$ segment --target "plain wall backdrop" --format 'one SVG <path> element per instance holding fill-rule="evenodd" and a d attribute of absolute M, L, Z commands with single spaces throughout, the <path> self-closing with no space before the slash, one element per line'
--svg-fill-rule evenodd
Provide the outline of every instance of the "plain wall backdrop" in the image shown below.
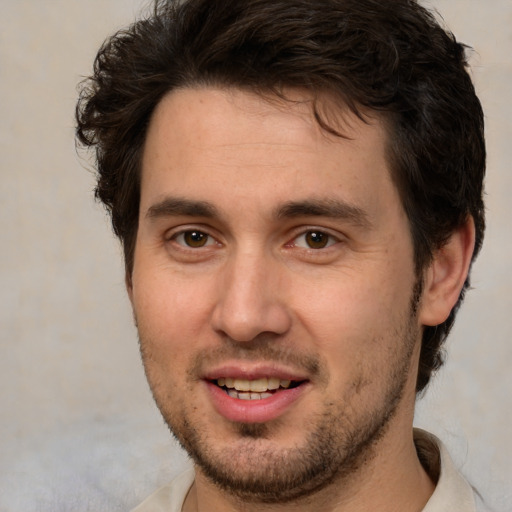
<path fill-rule="evenodd" d="M 126 511 L 153 490 L 170 480 L 187 462 L 166 429 L 152 401 L 139 360 L 137 339 L 124 289 L 121 253 L 102 207 L 93 202 L 94 179 L 90 164 L 76 155 L 74 144 L 74 110 L 77 84 L 91 69 L 94 56 L 103 38 L 132 21 L 145 4 L 137 0 L 0 0 L 0 337 L 0 508 L 2 512 Z M 418 405 L 416 424 L 430 429 L 447 443 L 459 467 L 497 511 L 512 511 L 512 443 L 511 439 L 512 401 L 512 203 L 512 142 L 512 2 L 508 0 L 431 0 L 426 4 L 437 7 L 458 39 L 474 47 L 471 59 L 473 76 L 485 110 L 488 147 L 487 209 L 488 227 L 484 248 L 473 270 L 473 290 L 469 292 L 447 345 L 448 362 Z"/>

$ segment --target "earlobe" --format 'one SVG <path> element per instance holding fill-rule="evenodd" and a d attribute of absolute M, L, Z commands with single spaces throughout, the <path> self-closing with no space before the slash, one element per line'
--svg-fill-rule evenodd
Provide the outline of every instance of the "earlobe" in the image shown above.
<path fill-rule="evenodd" d="M 130 302 L 132 306 L 132 310 L 135 327 L 139 328 L 138 327 L 137 319 L 134 306 L 133 291 L 133 286 L 132 273 L 126 271 L 125 276 L 125 284 L 127 292 Z"/>
<path fill-rule="evenodd" d="M 128 296 L 133 306 L 133 289 L 132 274 L 127 270 L 125 274 L 125 284 Z"/>
<path fill-rule="evenodd" d="M 440 249 L 435 252 L 432 262 L 425 273 L 422 299 L 419 318 L 422 325 L 433 326 L 443 323 L 447 318 L 457 301 L 469 271 L 475 243 L 475 230 L 473 218 L 469 216 L 465 223 L 452 233 L 448 240 Z"/>

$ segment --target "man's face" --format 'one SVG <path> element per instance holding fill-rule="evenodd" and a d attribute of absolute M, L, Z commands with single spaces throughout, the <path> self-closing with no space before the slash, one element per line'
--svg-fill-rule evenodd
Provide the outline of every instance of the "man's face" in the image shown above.
<path fill-rule="evenodd" d="M 375 445 L 410 428 L 420 333 L 416 312 L 413 248 L 406 219 L 385 158 L 385 131 L 378 119 L 365 124 L 348 112 L 340 112 L 340 127 L 347 138 L 329 136 L 315 123 L 307 97 L 295 92 L 296 103 L 264 99 L 247 92 L 206 88 L 173 91 L 158 105 L 149 127 L 142 164 L 141 206 L 133 272 L 129 290 L 137 322 L 146 374 L 157 403 L 170 427 L 198 464 L 198 479 L 205 476 L 244 498 L 266 501 L 283 501 L 301 496 L 362 469 L 375 457 Z"/>

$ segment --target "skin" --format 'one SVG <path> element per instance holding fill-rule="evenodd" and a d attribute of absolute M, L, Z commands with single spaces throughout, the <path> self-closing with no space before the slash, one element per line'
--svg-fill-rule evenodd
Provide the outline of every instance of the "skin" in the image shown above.
<path fill-rule="evenodd" d="M 454 304 L 468 268 L 474 233 L 470 221 L 453 236 L 423 275 L 423 294 L 415 299 L 418 277 L 414 272 L 412 243 L 407 219 L 390 176 L 386 156 L 386 130 L 376 117 L 364 123 L 348 112 L 339 112 L 344 139 L 324 133 L 312 117 L 308 95 L 290 90 L 294 103 L 265 99 L 246 91 L 199 88 L 170 92 L 157 107 L 150 124 L 142 162 L 141 204 L 133 273 L 126 280 L 137 323 L 146 374 L 157 403 L 168 425 L 197 462 L 195 482 L 183 509 L 214 512 L 236 510 L 421 511 L 435 487 L 418 462 L 412 438 L 415 386 L 422 327 L 442 322 Z M 249 412 L 231 419 L 217 407 L 207 381 L 220 368 L 233 372 L 287 372 L 303 381 L 298 397 L 265 421 Z M 324 471 L 299 484 L 288 483 L 314 459 L 327 460 Z M 263 485 L 249 487 L 251 479 Z M 313 212 L 311 204 L 324 206 Z"/>

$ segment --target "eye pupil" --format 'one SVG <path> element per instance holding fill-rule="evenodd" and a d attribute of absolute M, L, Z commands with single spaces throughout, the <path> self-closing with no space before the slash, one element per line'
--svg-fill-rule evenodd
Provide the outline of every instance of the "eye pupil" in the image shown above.
<path fill-rule="evenodd" d="M 307 244 L 310 248 L 319 249 L 326 247 L 328 241 L 328 237 L 325 233 L 314 231 L 309 231 L 305 236 Z"/>
<path fill-rule="evenodd" d="M 184 240 L 187 245 L 191 247 L 201 247 L 205 245 L 209 236 L 199 231 L 189 231 L 184 234 Z"/>

